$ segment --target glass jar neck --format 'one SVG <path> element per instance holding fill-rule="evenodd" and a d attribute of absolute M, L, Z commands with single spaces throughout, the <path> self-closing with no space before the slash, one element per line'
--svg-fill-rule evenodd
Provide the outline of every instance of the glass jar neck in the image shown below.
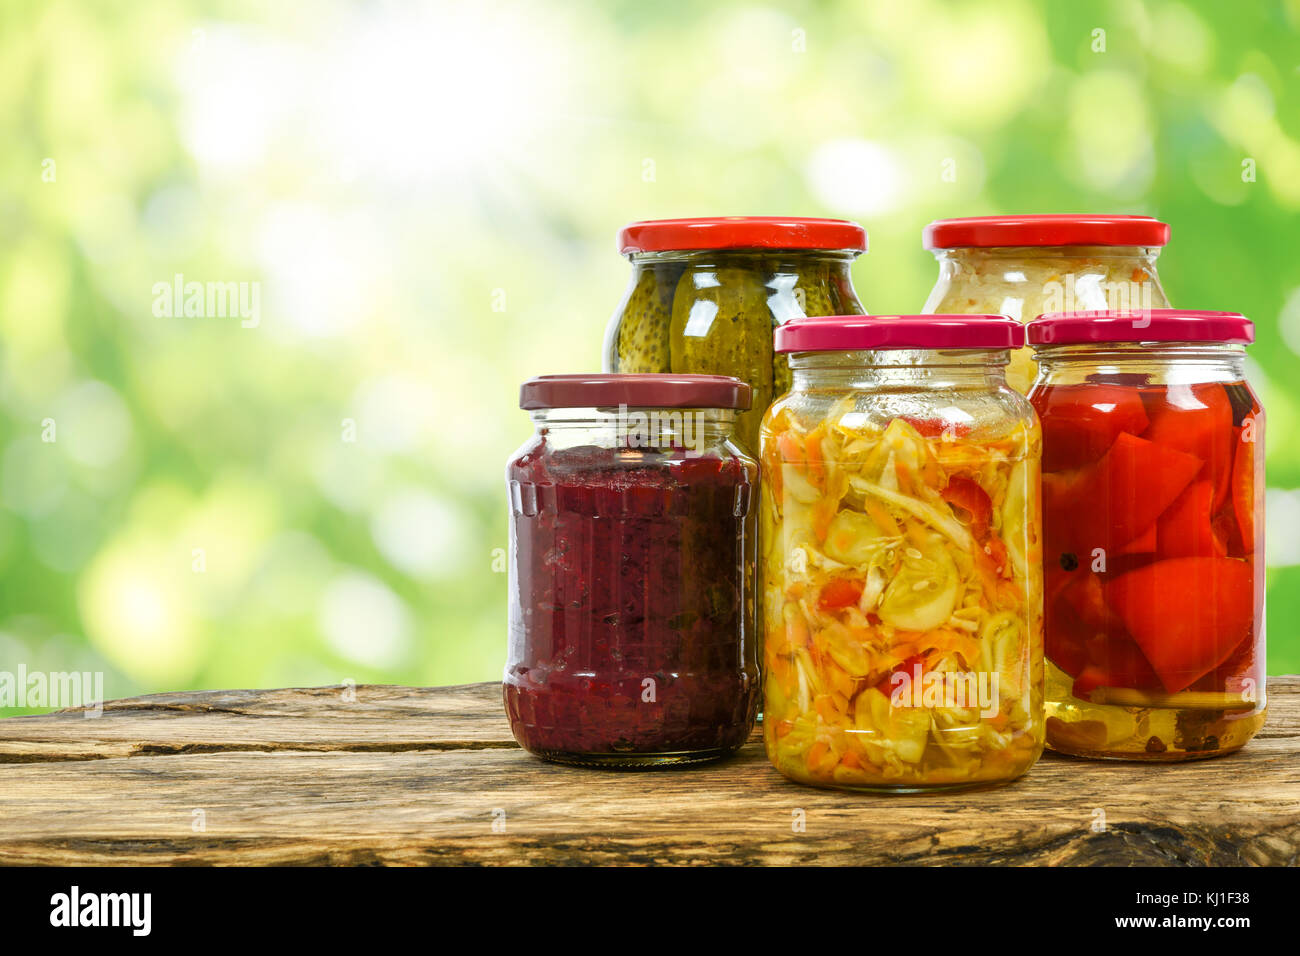
<path fill-rule="evenodd" d="M 539 436 L 544 436 L 553 447 L 562 448 L 590 445 L 612 448 L 673 452 L 684 450 L 698 452 L 704 448 L 719 445 L 732 437 L 738 413 L 731 409 L 705 408 L 606 408 L 588 407 L 531 410 L 530 414 Z"/>
<path fill-rule="evenodd" d="M 770 271 L 786 265 L 817 263 L 847 271 L 861 253 L 853 250 L 806 250 L 773 248 L 775 249 L 730 249 L 674 250 L 630 253 L 628 257 L 634 267 L 671 263 L 691 263 L 698 264 L 762 262 Z"/>
<path fill-rule="evenodd" d="M 1205 343 L 1136 342 L 1132 343 L 1086 343 L 1036 347 L 1035 354 L 1041 378 L 1062 374 L 1086 374 L 1092 371 L 1112 369 L 1120 373 L 1167 372 L 1171 369 L 1178 369 L 1183 377 L 1200 381 L 1240 381 L 1244 379 L 1245 347 L 1240 345 Z"/>
<path fill-rule="evenodd" d="M 1020 246 L 964 247 L 932 250 L 938 260 L 971 261 L 1006 258 L 1018 260 L 1033 259 L 1085 258 L 1092 259 L 1131 259 L 1140 264 L 1154 264 L 1163 247 L 1075 245 L 1062 246 Z"/>
<path fill-rule="evenodd" d="M 892 350 L 794 353 L 789 356 L 795 391 L 822 388 L 876 388 L 896 385 L 916 389 L 994 389 L 1006 386 L 1005 371 L 1009 358 L 1008 350 L 949 350 L 918 349 L 914 350 Z"/>

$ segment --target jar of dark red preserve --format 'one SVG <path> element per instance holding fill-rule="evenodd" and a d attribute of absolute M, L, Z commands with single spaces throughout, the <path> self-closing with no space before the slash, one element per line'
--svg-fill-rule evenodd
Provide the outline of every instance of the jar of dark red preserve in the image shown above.
<path fill-rule="evenodd" d="M 735 378 L 711 375 L 595 374 L 544 376 L 523 384 L 520 405 L 532 415 L 537 432 L 510 461 L 506 472 L 510 503 L 510 562 L 509 656 L 504 677 L 505 705 L 515 738 L 529 752 L 558 762 L 615 767 L 648 767 L 705 761 L 725 756 L 745 743 L 754 722 L 759 698 L 755 594 L 757 465 L 732 441 L 737 415 L 751 405 L 751 387 Z"/>

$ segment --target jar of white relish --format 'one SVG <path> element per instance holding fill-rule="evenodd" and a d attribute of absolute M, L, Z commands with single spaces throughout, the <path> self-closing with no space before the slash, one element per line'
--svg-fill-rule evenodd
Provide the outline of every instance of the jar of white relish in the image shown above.
<path fill-rule="evenodd" d="M 809 318 L 777 329 L 776 349 L 789 355 L 794 389 L 771 407 L 762 425 L 760 533 L 765 659 L 764 738 L 769 759 L 783 775 L 802 783 L 859 790 L 906 791 L 967 787 L 1011 780 L 1032 766 L 1043 746 L 1039 428 L 1032 406 L 1004 382 L 1009 351 L 1023 344 L 1023 326 L 1010 318 L 986 314 Z"/>
<path fill-rule="evenodd" d="M 1147 216 L 1111 215 L 1018 215 L 950 219 L 931 222 L 923 232 L 923 246 L 934 253 L 941 272 L 922 311 L 929 313 L 1001 313 L 1025 323 L 1045 312 L 1108 309 L 1150 309 L 1170 306 L 1156 270 L 1156 259 L 1169 238 L 1170 226 Z M 1025 347 L 1013 353 L 1006 377 L 1010 385 L 1025 395 L 1034 379 L 1032 351 Z"/>

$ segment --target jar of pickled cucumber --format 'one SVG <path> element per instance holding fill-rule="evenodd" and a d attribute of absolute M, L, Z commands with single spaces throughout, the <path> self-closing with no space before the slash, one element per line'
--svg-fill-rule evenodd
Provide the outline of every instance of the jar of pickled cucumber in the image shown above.
<path fill-rule="evenodd" d="M 776 349 L 790 356 L 794 389 L 770 408 L 761 432 L 760 572 L 764 605 L 764 738 L 769 759 L 782 774 L 801 783 L 860 790 L 912 791 L 985 785 L 1017 778 L 1033 764 L 1043 748 L 1042 568 L 1039 471 L 1040 429 L 1032 406 L 1004 382 L 1009 350 L 1023 345 L 1023 325 L 992 314 L 813 318 L 792 322 L 776 331 Z"/>
<path fill-rule="evenodd" d="M 619 251 L 630 259 L 633 269 L 626 295 L 607 327 L 603 361 L 605 372 L 722 374 L 740 378 L 753 387 L 753 409 L 740 415 L 736 430 L 739 443 L 756 454 L 759 423 L 768 405 L 790 387 L 788 360 L 772 351 L 773 328 L 798 317 L 864 313 L 850 274 L 853 261 L 868 249 L 866 231 L 856 223 L 840 220 L 797 218 L 729 217 L 634 222 L 620 230 Z"/>
<path fill-rule="evenodd" d="M 1259 731 L 1265 721 L 1264 530 L 1264 413 L 1244 374 L 1244 346 L 1253 340 L 1253 325 L 1240 314 L 1155 310 L 1044 315 L 1028 325 L 1028 337 L 1036 351 L 1039 376 L 1029 396 L 1042 422 L 1046 593 L 1047 739 L 1053 749 L 1081 756 L 1173 761 L 1215 756 L 1238 749 Z"/>
<path fill-rule="evenodd" d="M 928 313 L 1002 313 L 1026 323 L 1042 313 L 1075 310 L 1168 308 L 1169 304 L 1156 271 L 1156 257 L 1169 238 L 1169 225 L 1146 216 L 1025 215 L 951 219 L 932 222 L 923 231 L 923 246 L 934 253 L 941 271 L 923 310 Z M 1024 395 L 1035 378 L 1031 349 L 1023 348 L 1013 353 L 1006 380 Z"/>

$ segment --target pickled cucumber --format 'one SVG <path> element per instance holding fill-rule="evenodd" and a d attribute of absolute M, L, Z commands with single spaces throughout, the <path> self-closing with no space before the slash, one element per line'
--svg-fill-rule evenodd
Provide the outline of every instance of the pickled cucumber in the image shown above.
<path fill-rule="evenodd" d="M 615 366 L 610 370 L 625 373 L 661 373 L 671 371 L 669 339 L 673 293 L 685 267 L 684 263 L 662 263 L 642 268 L 622 307 L 614 353 Z"/>
<path fill-rule="evenodd" d="M 829 265 L 822 263 L 809 263 L 800 268 L 795 288 L 796 294 L 802 299 L 804 314 L 811 317 L 837 314 L 831 296 L 831 271 Z"/>
<path fill-rule="evenodd" d="M 770 261 L 767 266 L 771 274 L 769 284 L 773 292 L 769 302 L 777 326 L 794 318 L 840 314 L 833 300 L 832 274 L 836 269 L 827 263 L 809 262 L 797 266 Z M 773 397 L 778 398 L 792 389 L 792 376 L 786 354 L 773 354 Z"/>
<path fill-rule="evenodd" d="M 721 266 L 694 264 L 683 273 L 673 298 L 670 333 L 670 367 L 671 372 L 732 375 L 749 383 L 753 389 L 752 409 L 739 415 L 736 432 L 738 443 L 753 455 L 757 452 L 759 423 L 773 397 L 773 320 L 768 304 L 769 293 L 763 273 L 756 268 L 728 264 Z"/>

